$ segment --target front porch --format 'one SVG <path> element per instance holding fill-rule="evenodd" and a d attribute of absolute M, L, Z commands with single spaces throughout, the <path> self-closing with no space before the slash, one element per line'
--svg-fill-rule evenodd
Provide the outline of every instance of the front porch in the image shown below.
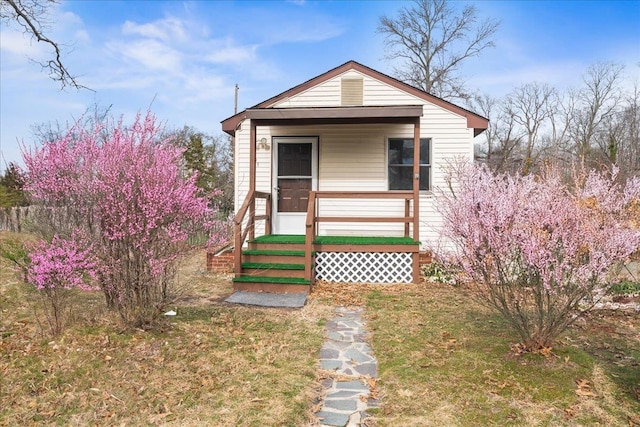
<path fill-rule="evenodd" d="M 240 257 L 240 270 L 235 270 L 234 289 L 256 292 L 291 293 L 309 293 L 315 280 L 324 280 L 330 282 L 405 283 L 414 282 L 414 257 L 416 264 L 419 251 L 419 243 L 408 237 L 356 236 L 316 236 L 311 245 L 311 263 L 306 263 L 306 235 L 264 235 L 249 241 L 246 249 L 236 251 L 236 257 Z"/>
<path fill-rule="evenodd" d="M 234 268 L 237 286 L 260 277 L 287 277 L 309 287 L 317 277 L 366 282 L 419 281 L 419 242 L 435 241 L 441 222 L 432 190 L 446 185 L 446 166 L 450 158 L 473 159 L 473 137 L 488 129 L 487 119 L 354 61 L 350 61 L 222 120 L 222 129 L 234 138 L 234 170 L 236 205 L 236 227 Z M 260 245 L 258 237 L 269 234 L 298 235 L 298 249 L 276 249 L 297 252 L 302 261 L 294 262 L 283 253 L 269 262 L 242 251 L 245 245 Z M 397 236 L 409 239 L 411 243 L 403 246 L 384 243 L 385 236 Z M 349 237 L 350 244 L 322 243 L 324 236 L 331 238 Z M 410 263 L 405 276 L 399 277 L 394 267 Z M 383 240 L 364 244 L 358 237 L 380 236 Z M 278 276 L 273 265 L 265 264 L 280 264 Z M 375 270 L 373 277 L 366 274 Z"/>
<path fill-rule="evenodd" d="M 419 256 L 420 244 L 417 238 L 417 209 L 413 209 L 414 191 L 359 192 L 346 192 L 310 191 L 306 213 L 305 234 L 271 234 L 272 207 L 270 193 L 250 191 L 235 218 L 234 289 L 246 291 L 284 293 L 309 293 L 316 279 L 332 282 L 371 283 L 417 283 L 419 279 Z M 356 204 L 365 200 L 381 200 L 399 205 L 400 216 L 350 216 L 345 213 L 340 216 L 318 215 L 320 200 L 347 199 Z M 345 223 L 349 224 L 366 223 L 399 223 L 404 232 L 402 236 L 321 235 L 318 231 L 321 223 Z M 256 229 L 262 230 L 262 236 L 256 236 Z M 259 205 L 260 213 L 255 211 Z"/>
<path fill-rule="evenodd" d="M 271 292 L 309 292 L 316 279 L 338 282 L 383 283 L 415 283 L 419 282 L 420 197 L 421 185 L 429 181 L 428 171 L 421 178 L 421 160 L 428 164 L 426 151 L 421 151 L 423 144 L 420 128 L 423 106 L 419 105 L 350 106 L 314 108 L 262 108 L 248 109 L 226 122 L 230 131 L 243 126 L 247 128 L 248 191 L 235 217 L 234 286 L 236 290 Z M 404 143 L 389 167 L 404 181 L 393 189 L 388 180 L 385 134 L 395 135 Z M 258 127 L 271 138 L 262 137 L 258 145 Z M 361 142 L 371 139 L 376 141 L 376 150 L 371 150 L 371 144 Z M 340 147 L 349 147 L 346 154 L 341 154 Z M 345 159 L 350 159 L 351 165 L 340 163 Z M 362 171 L 349 176 L 346 171 Z M 368 152 L 375 153 L 367 160 Z M 246 119 L 248 126 L 241 124 Z"/>

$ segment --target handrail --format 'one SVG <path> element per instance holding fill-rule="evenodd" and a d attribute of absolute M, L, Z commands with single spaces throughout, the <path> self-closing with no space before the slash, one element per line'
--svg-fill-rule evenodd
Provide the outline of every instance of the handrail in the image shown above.
<path fill-rule="evenodd" d="M 410 209 L 411 201 L 415 200 L 413 191 L 366 191 L 360 192 L 338 191 L 310 191 L 305 224 L 306 228 L 305 241 L 305 279 L 311 281 L 313 273 L 312 265 L 313 242 L 316 236 L 318 223 L 323 222 L 379 222 L 400 223 L 404 223 L 404 233 L 405 237 L 409 236 L 410 223 L 414 223 L 415 218 Z M 374 217 L 319 216 L 317 211 L 319 200 L 323 198 L 328 199 L 404 199 L 404 216 Z"/>
<path fill-rule="evenodd" d="M 307 213 L 306 221 L 305 248 L 304 250 L 305 254 L 305 280 L 312 281 L 312 275 L 313 271 L 312 266 L 312 258 L 313 240 L 315 239 L 316 231 L 315 223 L 316 225 L 316 196 L 317 192 L 311 190 L 309 194 Z"/>
<path fill-rule="evenodd" d="M 396 191 L 363 191 L 359 192 L 341 191 L 311 191 L 310 195 L 306 221 L 307 231 L 312 226 L 314 233 L 318 223 L 323 222 L 345 222 L 349 223 L 360 222 L 368 223 L 377 222 L 400 223 L 404 223 L 404 232 L 405 238 L 409 236 L 409 225 L 414 222 L 414 217 L 410 211 L 410 205 L 415 195 L 410 191 L 394 190 Z M 317 205 L 316 200 L 323 199 L 404 199 L 404 216 L 368 216 L 364 217 L 352 216 L 316 216 Z M 311 203 L 313 197 L 313 204 Z"/>
<path fill-rule="evenodd" d="M 312 259 L 313 255 L 313 244 L 317 231 L 317 225 L 321 222 L 385 222 L 404 223 L 404 235 L 408 238 L 410 225 L 414 220 L 414 216 L 410 214 L 410 204 L 414 196 L 411 191 L 372 191 L 356 192 L 334 191 L 310 191 L 305 222 L 305 280 L 313 281 Z M 247 195 L 241 207 L 234 218 L 234 239 L 235 243 L 234 260 L 234 271 L 240 274 L 242 263 L 242 246 L 248 235 L 250 239 L 255 239 L 255 221 L 265 220 L 265 234 L 269 234 L 271 226 L 271 194 L 265 192 L 250 190 Z M 376 217 L 355 217 L 317 216 L 318 201 L 322 198 L 347 199 L 404 199 L 404 216 Z M 264 198 L 266 202 L 264 215 L 255 215 L 255 198 Z M 248 212 L 249 218 L 244 231 L 242 227 Z"/>
<path fill-rule="evenodd" d="M 405 199 L 405 200 L 413 198 L 413 191 L 397 190 L 392 190 L 390 191 L 360 191 L 356 192 L 344 191 L 317 191 L 315 192 L 318 198 L 331 198 L 336 199 L 347 198 L 352 199 L 356 198 L 361 199 Z"/>
<path fill-rule="evenodd" d="M 244 217 L 249 206 L 249 205 L 254 198 L 255 191 L 254 190 L 250 190 L 247 195 L 243 204 L 239 210 L 238 211 L 234 219 L 234 221 L 236 225 L 240 225 Z"/>
<path fill-rule="evenodd" d="M 255 239 L 255 223 L 259 220 L 265 220 L 265 234 L 269 234 L 271 227 L 271 204 L 270 202 L 271 194 L 265 192 L 257 191 L 250 189 L 241 207 L 234 218 L 234 272 L 237 274 L 241 272 L 242 260 L 242 246 L 248 235 L 250 239 Z M 266 202 L 265 211 L 264 215 L 255 215 L 255 198 L 264 198 Z M 242 231 L 242 225 L 245 219 L 248 211 L 249 213 L 249 219 L 246 228 Z"/>

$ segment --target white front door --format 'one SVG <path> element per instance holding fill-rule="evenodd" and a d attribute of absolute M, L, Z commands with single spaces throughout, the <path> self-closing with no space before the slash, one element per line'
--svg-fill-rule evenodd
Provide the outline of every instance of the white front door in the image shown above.
<path fill-rule="evenodd" d="M 273 141 L 274 149 L 273 198 L 273 234 L 305 234 L 305 222 L 310 190 L 317 190 L 317 145 L 318 139 L 314 137 L 275 137 Z"/>

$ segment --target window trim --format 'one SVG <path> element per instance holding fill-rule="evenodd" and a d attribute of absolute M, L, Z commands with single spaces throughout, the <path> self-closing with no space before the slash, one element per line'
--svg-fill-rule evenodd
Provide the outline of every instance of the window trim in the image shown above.
<path fill-rule="evenodd" d="M 432 158 L 433 152 L 433 138 L 429 137 L 421 137 L 419 142 L 428 141 L 428 155 L 429 163 L 426 164 L 422 163 L 418 164 L 420 168 L 424 167 L 428 167 L 428 189 L 419 189 L 419 192 L 423 194 L 428 193 L 432 193 L 433 186 L 432 177 L 433 162 Z M 389 169 L 391 166 L 400 167 L 410 167 L 413 171 L 413 164 L 410 165 L 406 164 L 390 164 L 389 154 L 390 142 L 393 140 L 414 140 L 410 137 L 399 137 L 391 136 L 386 138 L 385 155 L 385 161 L 386 165 L 385 172 L 386 177 L 387 191 L 397 191 L 395 190 L 390 190 L 390 182 Z M 409 191 L 413 189 L 411 188 L 404 190 L 399 191 Z"/>

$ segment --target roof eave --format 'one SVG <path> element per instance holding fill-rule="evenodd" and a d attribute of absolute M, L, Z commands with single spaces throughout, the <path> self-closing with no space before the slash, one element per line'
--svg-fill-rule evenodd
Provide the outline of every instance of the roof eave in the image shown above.
<path fill-rule="evenodd" d="M 310 88 L 350 70 L 355 70 L 371 77 L 382 81 L 426 101 L 439 106 L 467 118 L 467 128 L 474 128 L 474 135 L 478 135 L 488 128 L 488 119 L 464 108 L 430 94 L 392 77 L 363 65 L 355 61 L 349 61 L 341 65 L 264 101 L 247 110 L 271 108 L 275 104 L 289 97 L 294 96 Z M 233 136 L 237 127 L 246 117 L 246 110 L 222 121 L 222 129 Z"/>

